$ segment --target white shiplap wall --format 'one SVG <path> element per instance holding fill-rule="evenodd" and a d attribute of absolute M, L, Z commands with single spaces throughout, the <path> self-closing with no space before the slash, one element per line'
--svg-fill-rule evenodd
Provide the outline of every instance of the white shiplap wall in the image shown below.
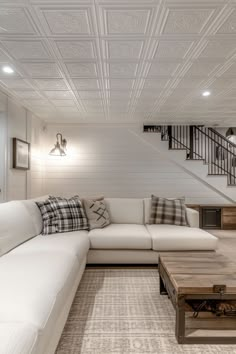
<path fill-rule="evenodd" d="M 228 203 L 225 199 L 193 177 L 172 162 L 168 161 L 146 144 L 141 141 L 134 133 L 137 127 L 133 129 L 132 126 L 114 126 L 110 125 L 98 126 L 94 125 L 88 126 L 84 125 L 48 125 L 47 134 L 46 151 L 50 150 L 55 142 L 55 136 L 57 132 L 62 132 L 64 137 L 68 140 L 68 153 L 66 157 L 53 157 L 46 155 L 45 168 L 45 193 L 50 194 L 66 196 L 77 194 L 81 196 L 102 195 L 109 197 L 148 197 L 153 193 L 160 196 L 172 197 L 185 196 L 188 203 L 205 203 L 209 204 Z"/>
<path fill-rule="evenodd" d="M 14 101 L 8 98 L 6 113 L 7 129 L 7 151 L 6 178 L 7 182 L 6 189 L 6 200 L 12 200 L 25 199 L 39 196 L 43 194 L 43 167 L 44 163 L 43 159 L 44 157 L 41 151 L 43 145 L 41 140 L 43 122 L 27 110 Z M 12 139 L 15 137 L 27 141 L 31 143 L 31 167 L 30 171 L 17 170 L 12 168 L 13 164 L 12 143 Z"/>
<path fill-rule="evenodd" d="M 31 144 L 31 164 L 30 169 L 27 173 L 27 199 L 38 197 L 44 195 L 44 143 L 45 135 L 44 133 L 45 125 L 44 121 L 43 121 L 30 112 L 28 110 L 27 119 L 27 125 L 28 123 L 27 132 L 28 140 Z"/>
<path fill-rule="evenodd" d="M 7 110 L 7 141 L 8 139 L 7 147 L 8 151 L 7 176 L 7 200 L 26 199 L 27 195 L 27 173 L 22 170 L 13 169 L 13 159 L 12 138 L 16 137 L 23 140 L 27 140 L 27 111 L 22 107 L 10 99 L 8 99 Z"/>

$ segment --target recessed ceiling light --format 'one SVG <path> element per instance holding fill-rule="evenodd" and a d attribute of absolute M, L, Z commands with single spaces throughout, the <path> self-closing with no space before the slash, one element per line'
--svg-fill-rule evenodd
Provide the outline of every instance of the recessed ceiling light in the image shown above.
<path fill-rule="evenodd" d="M 211 95 L 211 92 L 209 91 L 204 91 L 202 94 L 202 96 L 206 97 Z"/>
<path fill-rule="evenodd" d="M 4 66 L 2 69 L 2 70 L 4 73 L 8 73 L 9 74 L 14 73 L 14 70 L 9 66 Z"/>

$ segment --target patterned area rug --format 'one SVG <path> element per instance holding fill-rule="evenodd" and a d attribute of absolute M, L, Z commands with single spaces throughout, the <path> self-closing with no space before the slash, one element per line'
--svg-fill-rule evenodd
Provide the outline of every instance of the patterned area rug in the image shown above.
<path fill-rule="evenodd" d="M 181 345 L 177 344 L 174 334 L 175 313 L 167 296 L 159 296 L 159 285 L 158 272 L 156 268 L 114 268 L 87 268 L 84 274 L 72 306 L 69 317 L 63 332 L 56 354 L 135 354 L 159 353 L 164 354 L 214 354 L 218 353 L 231 354 L 236 354 L 236 345 Z"/>

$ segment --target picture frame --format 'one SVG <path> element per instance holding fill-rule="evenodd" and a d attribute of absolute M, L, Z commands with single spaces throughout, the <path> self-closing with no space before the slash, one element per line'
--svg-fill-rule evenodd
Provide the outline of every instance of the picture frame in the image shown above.
<path fill-rule="evenodd" d="M 29 170 L 30 168 L 30 143 L 27 142 L 23 140 L 17 138 L 13 138 L 13 167 L 14 169 L 25 170 Z"/>

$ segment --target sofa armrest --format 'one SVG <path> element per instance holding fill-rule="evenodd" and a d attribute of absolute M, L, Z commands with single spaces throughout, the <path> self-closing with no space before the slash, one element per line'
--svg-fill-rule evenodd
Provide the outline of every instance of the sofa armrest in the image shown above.
<path fill-rule="evenodd" d="M 190 227 L 200 228 L 199 227 L 199 212 L 196 210 L 190 208 L 186 208 L 187 217 L 187 221 Z"/>

